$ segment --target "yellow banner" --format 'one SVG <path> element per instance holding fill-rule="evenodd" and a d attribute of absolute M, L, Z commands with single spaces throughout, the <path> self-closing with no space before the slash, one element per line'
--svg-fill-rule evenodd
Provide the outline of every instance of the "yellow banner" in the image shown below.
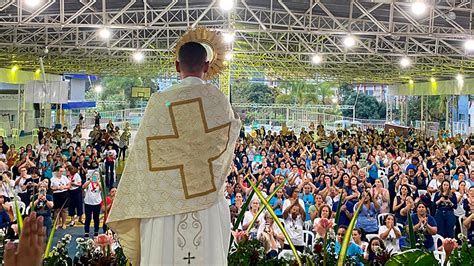
<path fill-rule="evenodd" d="M 434 80 L 426 82 L 416 82 L 405 84 L 396 84 L 388 86 L 387 94 L 394 96 L 423 96 L 446 95 L 470 95 L 474 94 L 474 79 L 468 79 L 464 80 L 448 80 L 438 81 Z"/>
<path fill-rule="evenodd" d="M 31 80 L 43 80 L 43 74 L 39 71 L 29 72 L 20 70 L 17 66 L 10 69 L 0 68 L 0 82 L 4 83 L 15 84 L 25 84 Z M 61 75 L 46 74 L 46 79 L 49 81 L 57 81 L 61 80 Z"/>

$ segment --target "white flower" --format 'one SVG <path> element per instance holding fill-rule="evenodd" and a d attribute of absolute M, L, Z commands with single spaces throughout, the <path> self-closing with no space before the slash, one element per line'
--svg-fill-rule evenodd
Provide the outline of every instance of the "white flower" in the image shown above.
<path fill-rule="evenodd" d="M 54 252 L 53 255 L 55 256 L 59 256 L 59 253 L 58 252 Z"/>

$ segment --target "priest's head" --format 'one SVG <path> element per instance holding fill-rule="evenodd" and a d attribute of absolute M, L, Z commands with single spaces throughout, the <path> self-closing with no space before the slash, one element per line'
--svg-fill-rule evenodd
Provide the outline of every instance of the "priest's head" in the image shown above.
<path fill-rule="evenodd" d="M 205 73 L 207 73 L 209 67 L 209 63 L 207 60 L 207 53 L 205 48 L 202 44 L 195 42 L 188 42 L 181 46 L 178 52 L 178 59 L 175 64 L 176 64 L 176 71 L 180 73 L 181 79 L 191 76 L 198 77 L 202 79 L 204 78 Z"/>

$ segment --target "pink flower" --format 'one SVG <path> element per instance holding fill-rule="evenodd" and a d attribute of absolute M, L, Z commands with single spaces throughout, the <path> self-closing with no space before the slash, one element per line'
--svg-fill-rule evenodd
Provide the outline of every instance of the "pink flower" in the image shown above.
<path fill-rule="evenodd" d="M 316 223 L 314 227 L 314 231 L 318 233 L 321 236 L 325 236 L 329 229 L 331 229 L 333 226 L 333 222 L 330 220 L 326 218 L 321 218 L 318 223 Z"/>
<path fill-rule="evenodd" d="M 104 248 L 104 247 L 111 246 L 113 243 L 113 238 L 110 236 L 105 234 L 101 234 L 97 236 L 94 241 L 96 245 L 96 246 Z"/>
<path fill-rule="evenodd" d="M 247 231 L 233 231 L 232 233 L 237 244 L 238 243 L 243 242 L 247 240 L 248 240 L 249 237 Z"/>
<path fill-rule="evenodd" d="M 442 244 L 447 256 L 449 256 L 452 252 L 452 251 L 458 247 L 458 244 L 456 240 L 454 239 L 446 238 L 445 240 L 444 238 L 443 244 Z"/>

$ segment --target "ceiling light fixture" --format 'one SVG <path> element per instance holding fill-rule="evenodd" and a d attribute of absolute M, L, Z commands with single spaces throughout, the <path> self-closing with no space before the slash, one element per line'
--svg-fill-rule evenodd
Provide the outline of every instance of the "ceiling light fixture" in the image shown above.
<path fill-rule="evenodd" d="M 311 60 L 313 64 L 317 65 L 321 63 L 322 61 L 322 57 L 318 54 L 316 54 L 312 56 Z"/>
<path fill-rule="evenodd" d="M 355 38 L 351 35 L 349 35 L 344 38 L 343 43 L 345 47 L 349 48 L 354 46 L 356 42 Z"/>
<path fill-rule="evenodd" d="M 24 2 L 26 6 L 33 8 L 37 7 L 40 4 L 41 0 L 25 0 Z"/>
<path fill-rule="evenodd" d="M 138 62 L 142 62 L 143 61 L 145 56 L 144 55 L 142 52 L 138 51 L 134 52 L 132 56 L 134 61 L 140 63 Z"/>
<path fill-rule="evenodd" d="M 223 36 L 224 42 L 228 43 L 232 43 L 234 41 L 235 37 L 234 33 L 224 33 Z"/>
<path fill-rule="evenodd" d="M 220 0 L 219 5 L 221 9 L 225 11 L 229 11 L 234 8 L 234 0 Z"/>
<path fill-rule="evenodd" d="M 233 54 L 230 52 L 229 52 L 225 54 L 225 60 L 229 61 L 233 58 Z"/>
<path fill-rule="evenodd" d="M 470 40 L 466 40 L 464 44 L 465 49 L 468 50 L 474 50 L 474 40 L 472 39 L 468 39 Z"/>
<path fill-rule="evenodd" d="M 406 68 L 410 66 L 411 65 L 411 61 L 408 57 L 405 57 L 401 58 L 400 63 L 400 65 L 402 68 Z"/>
<path fill-rule="evenodd" d="M 98 33 L 101 38 L 104 39 L 109 39 L 111 35 L 111 31 L 108 28 L 104 27 L 105 28 L 101 28 Z"/>
<path fill-rule="evenodd" d="M 421 15 L 425 13 L 428 7 L 427 6 L 425 2 L 421 0 L 417 0 L 412 4 L 411 8 L 412 12 L 416 15 Z"/>

